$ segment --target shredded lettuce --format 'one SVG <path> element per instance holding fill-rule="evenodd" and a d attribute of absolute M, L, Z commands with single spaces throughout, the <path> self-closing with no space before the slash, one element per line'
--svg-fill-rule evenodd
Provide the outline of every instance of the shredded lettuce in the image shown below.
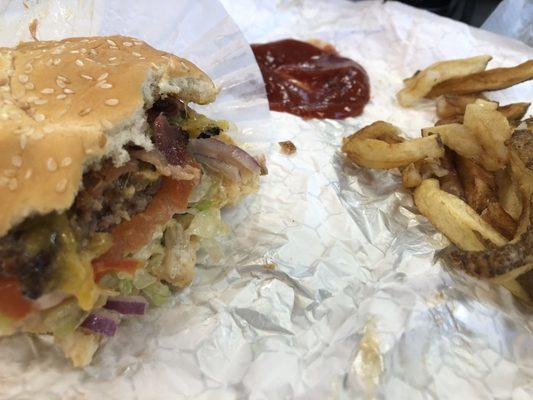
<path fill-rule="evenodd" d="M 190 225 L 186 231 L 187 234 L 197 236 L 206 239 L 210 239 L 218 235 L 223 235 L 228 233 L 229 227 L 222 221 L 220 211 L 218 208 L 211 208 L 206 210 L 200 211 L 195 215 Z"/>
<path fill-rule="evenodd" d="M 160 282 L 156 281 L 142 290 L 142 292 L 148 299 L 152 305 L 156 306 L 160 306 L 167 302 L 171 294 L 170 290 L 167 286 Z"/>
<path fill-rule="evenodd" d="M 43 324 L 47 331 L 52 333 L 57 337 L 63 337 L 74 332 L 78 326 L 79 326 L 86 314 L 78 305 L 77 301 L 75 299 L 71 299 L 56 306 L 44 312 Z"/>
<path fill-rule="evenodd" d="M 135 288 L 141 290 L 147 287 L 157 281 L 157 278 L 152 275 L 144 269 L 140 269 L 136 271 L 133 281 L 133 284 Z"/>

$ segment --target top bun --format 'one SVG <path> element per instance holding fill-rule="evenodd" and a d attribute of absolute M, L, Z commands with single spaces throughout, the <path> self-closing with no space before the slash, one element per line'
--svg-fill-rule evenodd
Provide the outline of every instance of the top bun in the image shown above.
<path fill-rule="evenodd" d="M 44 214 L 69 208 L 82 184 L 82 175 L 87 166 L 98 162 L 105 157 L 112 157 L 118 165 L 129 158 L 123 147 L 126 143 L 134 143 L 147 149 L 153 146 L 148 134 L 145 112 L 157 99 L 172 96 L 186 102 L 205 104 L 214 100 L 217 90 L 208 76 L 187 60 L 159 51 L 136 39 L 122 36 L 71 38 L 60 41 L 42 41 L 23 43 L 14 48 L 0 48 L 0 196 L 2 208 L 0 212 L 0 237 L 6 234 L 9 229 L 31 214 Z"/>

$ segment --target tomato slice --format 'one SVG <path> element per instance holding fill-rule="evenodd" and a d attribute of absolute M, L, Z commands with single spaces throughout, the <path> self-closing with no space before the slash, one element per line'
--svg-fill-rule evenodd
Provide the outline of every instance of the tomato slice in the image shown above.
<path fill-rule="evenodd" d="M 126 253 L 132 253 L 146 245 L 151 239 L 158 226 L 164 224 L 175 214 L 186 210 L 190 194 L 196 182 L 189 180 L 184 180 L 178 181 L 164 177 L 160 188 L 144 212 L 135 215 L 128 221 L 124 221 L 113 229 L 111 233 L 113 238 L 113 245 L 110 250 L 97 259 L 100 261 L 112 261 L 123 260 Z"/>
<path fill-rule="evenodd" d="M 98 282 L 105 275 L 110 272 L 121 272 L 119 271 L 127 272 L 133 275 L 136 269 L 138 269 L 142 264 L 140 261 L 132 259 L 125 259 L 121 260 L 95 261 L 93 261 L 92 265 L 94 270 L 95 280 Z"/>
<path fill-rule="evenodd" d="M 13 278 L 0 278 L 0 312 L 10 318 L 17 320 L 21 319 L 27 315 L 33 308 L 32 301 L 23 296 L 19 282 Z"/>

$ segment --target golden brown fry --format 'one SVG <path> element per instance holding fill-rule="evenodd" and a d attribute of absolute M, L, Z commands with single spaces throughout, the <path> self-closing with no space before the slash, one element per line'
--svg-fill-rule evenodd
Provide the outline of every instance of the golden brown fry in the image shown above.
<path fill-rule="evenodd" d="M 533 60 L 529 60 L 514 67 L 506 68 L 497 68 L 475 73 L 468 75 L 449 79 L 436 85 L 427 93 L 426 97 L 432 98 L 447 94 L 468 94 L 503 89 L 528 80 L 533 79 Z"/>
<path fill-rule="evenodd" d="M 436 103 L 436 112 L 437 116 L 441 119 L 452 117 L 464 114 L 467 105 L 473 103 L 478 99 L 484 97 L 478 94 L 472 95 L 452 95 L 438 96 Z"/>
<path fill-rule="evenodd" d="M 501 113 L 510 121 L 517 121 L 522 119 L 526 113 L 531 103 L 521 102 L 519 103 L 513 103 L 503 106 L 498 107 L 497 111 Z"/>
<path fill-rule="evenodd" d="M 408 189 L 417 187 L 422 181 L 422 176 L 416 164 L 417 163 L 410 163 L 407 167 L 403 169 L 402 174 L 402 183 L 404 188 Z"/>
<path fill-rule="evenodd" d="M 389 123 L 382 121 L 377 121 L 365 127 L 364 127 L 349 137 L 349 138 L 354 137 L 358 139 L 375 139 L 384 141 L 390 144 L 403 142 L 405 140 L 399 136 L 401 132 L 397 127 Z"/>
<path fill-rule="evenodd" d="M 517 225 L 515 221 L 503 208 L 498 202 L 490 202 L 487 207 L 481 214 L 482 218 L 486 221 L 507 239 L 511 241 L 516 233 Z"/>
<path fill-rule="evenodd" d="M 484 151 L 471 131 L 461 124 L 453 123 L 451 124 L 441 125 L 422 129 L 422 136 L 427 136 L 437 134 L 440 136 L 441 140 L 444 145 L 463 157 L 475 160 L 486 168 L 489 169 L 497 169 L 498 165 L 491 157 L 487 157 L 484 153 Z"/>
<path fill-rule="evenodd" d="M 509 174 L 508 169 L 495 172 L 495 180 L 497 188 L 497 194 L 499 202 L 503 208 L 514 220 L 518 220 L 522 211 L 522 203 L 520 198 L 520 194 L 516 185 L 516 184 Z"/>
<path fill-rule="evenodd" d="M 518 190 L 522 204 L 522 211 L 518 220 L 519 223 L 515 239 L 519 238 L 528 230 L 533 229 L 530 227 L 533 210 L 533 130 L 515 130 L 511 138 L 507 143 L 510 150 L 510 169 L 512 178 Z"/>
<path fill-rule="evenodd" d="M 496 202 L 497 200 L 495 192 L 496 185 L 495 184 L 494 176 L 479 165 L 473 161 L 464 157 L 458 156 L 456 160 L 458 173 L 462 183 L 465 193 L 465 197 L 466 201 L 476 212 L 480 213 L 492 202 Z"/>
<path fill-rule="evenodd" d="M 387 128 L 382 132 L 383 136 L 373 127 L 369 126 L 354 134 L 348 137 L 343 139 L 342 151 L 352 160 L 359 165 L 367 168 L 389 169 L 397 167 L 405 167 L 414 162 L 427 158 L 437 158 L 442 156 L 443 152 L 443 147 L 437 136 L 415 139 L 402 142 L 397 142 L 401 139 L 397 134 L 393 135 L 386 123 L 380 122 L 380 126 Z M 382 137 L 389 141 L 397 141 L 391 143 L 384 140 L 375 139 L 372 137 Z"/>
<path fill-rule="evenodd" d="M 491 109 L 493 105 L 486 102 L 480 103 L 482 100 L 477 100 L 475 104 L 469 104 L 466 108 L 463 125 L 466 129 L 470 130 L 477 140 L 483 149 L 482 158 L 477 159 L 487 170 L 492 171 L 505 168 L 508 160 L 508 151 L 505 142 L 512 134 L 511 128 L 506 118 L 499 112 Z M 491 162 L 485 161 L 486 159 Z"/>
<path fill-rule="evenodd" d="M 435 124 L 435 126 L 447 125 L 452 124 L 462 124 L 464 119 L 463 115 L 455 115 L 455 116 L 439 119 Z"/>
<path fill-rule="evenodd" d="M 428 94 L 434 86 L 441 82 L 449 80 L 455 77 L 460 77 L 473 74 L 473 73 L 483 71 L 492 57 L 488 55 L 483 55 L 474 57 L 462 59 L 437 62 L 417 73 L 411 78 L 404 80 L 404 88 L 397 93 L 397 98 L 400 104 L 404 107 L 409 107 Z"/>
<path fill-rule="evenodd" d="M 463 185 L 459 177 L 456 167 L 456 158 L 453 152 L 448 148 L 446 148 L 444 156 L 440 159 L 440 163 L 441 167 L 447 171 L 446 175 L 439 177 L 440 187 L 445 191 L 462 199 L 464 198 L 464 190 Z"/>
<path fill-rule="evenodd" d="M 478 236 L 478 235 L 498 246 L 501 246 L 507 243 L 506 239 L 486 222 L 467 204 L 459 198 L 440 189 L 438 181 L 434 179 L 426 179 L 414 190 L 414 201 L 419 211 L 439 230 L 452 242 L 461 249 L 469 251 L 475 251 L 484 250 L 485 246 Z"/>

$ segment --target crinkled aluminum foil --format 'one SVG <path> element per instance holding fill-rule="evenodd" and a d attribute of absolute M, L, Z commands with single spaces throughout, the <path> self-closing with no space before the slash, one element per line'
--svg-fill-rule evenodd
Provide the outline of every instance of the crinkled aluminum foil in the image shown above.
<path fill-rule="evenodd" d="M 298 149 L 293 156 L 282 155 L 274 144 L 268 150 L 270 174 L 264 178 L 260 192 L 224 214 L 234 233 L 222 240 L 225 256 L 217 262 L 205 259 L 192 286 L 177 295 L 172 304 L 121 325 L 119 332 L 99 353 L 92 367 L 74 371 L 46 341 L 21 336 L 0 341 L 0 398 L 145 399 L 326 399 L 385 398 L 416 399 L 497 398 L 530 399 L 533 395 L 533 347 L 531 310 L 515 301 L 505 290 L 461 275 L 433 262 L 435 251 L 446 243 L 425 219 L 416 214 L 410 195 L 402 191 L 399 177 L 387 172 L 362 170 L 346 162 L 338 151 L 343 136 L 379 118 L 399 125 L 411 137 L 434 121 L 434 106 L 430 101 L 414 109 L 400 109 L 393 97 L 407 75 L 437 60 L 487 53 L 494 55 L 493 65 L 511 65 L 533 57 L 531 47 L 396 3 L 307 0 L 295 1 L 224 0 L 224 4 L 252 43 L 293 36 L 302 39 L 319 38 L 333 44 L 341 53 L 360 62 L 369 72 L 373 96 L 362 117 L 340 121 L 306 121 L 287 114 L 273 113 L 272 130 L 254 138 L 259 142 L 277 137 L 294 141 Z M 533 100 L 533 84 L 526 83 L 493 96 L 505 102 Z M 161 32 L 172 32 L 172 27 L 161 24 Z"/>

